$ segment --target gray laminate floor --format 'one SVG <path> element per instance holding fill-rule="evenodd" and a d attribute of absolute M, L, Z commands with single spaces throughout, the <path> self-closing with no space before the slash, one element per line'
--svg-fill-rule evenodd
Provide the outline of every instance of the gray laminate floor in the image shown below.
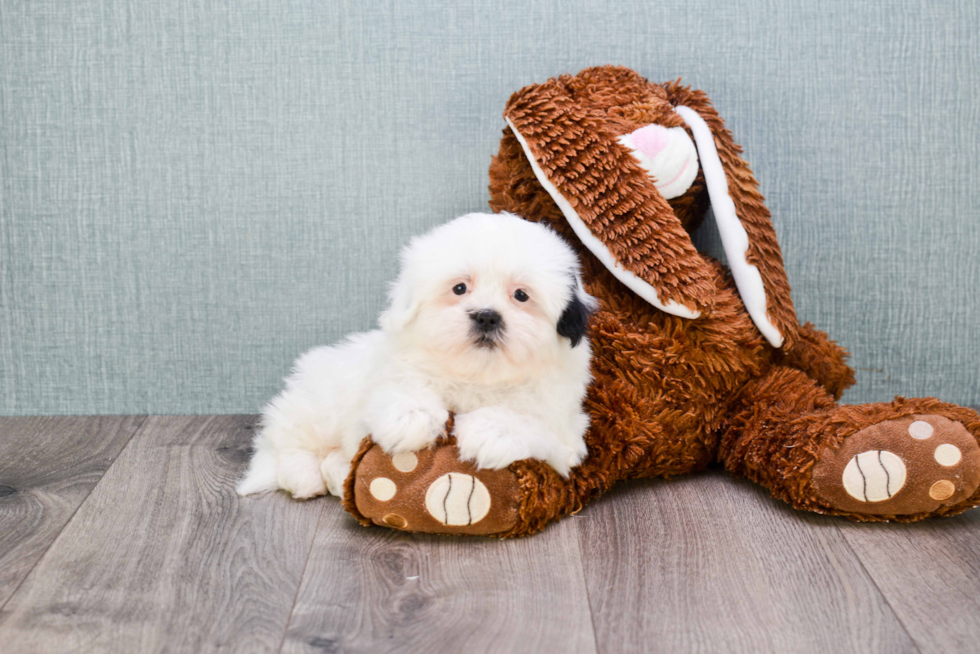
<path fill-rule="evenodd" d="M 716 472 L 671 480 L 628 483 L 580 513 L 529 539 L 505 541 L 412 535 L 358 526 L 332 498 L 296 503 L 280 493 L 240 500 L 232 489 L 245 464 L 254 417 L 0 418 L 0 652 L 360 652 L 635 652 L 658 651 L 751 652 L 980 652 L 980 509 L 955 518 L 908 525 L 865 525 L 792 511 L 752 485 Z"/>

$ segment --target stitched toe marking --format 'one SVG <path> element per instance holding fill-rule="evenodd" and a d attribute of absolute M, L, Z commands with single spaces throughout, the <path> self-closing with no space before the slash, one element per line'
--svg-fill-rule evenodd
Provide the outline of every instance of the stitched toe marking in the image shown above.
<path fill-rule="evenodd" d="M 859 454 L 851 458 L 843 473 L 842 480 L 846 492 L 852 497 L 862 502 L 879 502 L 891 498 L 904 486 L 907 474 L 906 466 L 899 456 L 884 450 L 871 450 Z"/>
<path fill-rule="evenodd" d="M 488 514 L 491 507 L 491 497 L 485 485 L 476 477 L 462 473 L 447 473 L 434 481 L 427 490 L 425 500 L 425 508 L 431 516 L 444 525 L 459 526 L 476 524 Z"/>

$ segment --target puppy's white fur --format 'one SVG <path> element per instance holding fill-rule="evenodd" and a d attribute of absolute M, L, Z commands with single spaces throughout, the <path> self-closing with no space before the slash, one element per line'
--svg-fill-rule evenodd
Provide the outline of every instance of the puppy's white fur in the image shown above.
<path fill-rule="evenodd" d="M 499 469 L 525 457 L 543 460 L 564 476 L 586 456 L 584 434 L 590 421 L 581 406 L 589 381 L 590 346 L 584 335 L 584 317 L 596 302 L 582 289 L 576 256 L 570 247 L 550 229 L 509 214 L 468 214 L 414 239 L 401 252 L 401 272 L 390 293 L 390 305 L 380 318 L 380 330 L 354 335 L 336 346 L 315 348 L 298 359 L 284 391 L 265 408 L 249 470 L 237 489 L 243 495 L 281 488 L 302 499 L 329 492 L 340 497 L 354 455 L 363 439 L 368 435 L 389 454 L 426 448 L 442 434 L 450 411 L 456 412 L 455 433 L 461 456 L 483 468 Z M 502 324 L 489 334 L 479 330 L 474 313 L 491 310 L 498 313 Z"/>

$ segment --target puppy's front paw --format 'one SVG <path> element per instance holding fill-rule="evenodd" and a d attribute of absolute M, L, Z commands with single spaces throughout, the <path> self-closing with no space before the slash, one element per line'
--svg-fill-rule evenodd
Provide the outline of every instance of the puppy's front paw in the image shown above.
<path fill-rule="evenodd" d="M 457 438 L 457 445 L 462 459 L 474 461 L 479 468 L 502 469 L 521 459 L 536 459 L 544 461 L 562 476 L 567 478 L 572 468 L 581 463 L 586 453 L 584 444 L 577 450 L 562 443 L 558 437 L 542 426 L 511 411 L 487 407 L 456 417 L 454 431 Z"/>
<path fill-rule="evenodd" d="M 580 449 L 575 449 L 562 445 L 557 453 L 560 463 L 556 464 L 549 460 L 548 463 L 559 472 L 562 476 L 567 478 L 572 468 L 577 467 L 585 458 L 587 451 L 583 442 Z"/>
<path fill-rule="evenodd" d="M 416 451 L 430 446 L 444 433 L 449 414 L 445 409 L 435 410 L 417 405 L 402 406 L 390 406 L 380 414 L 373 417 L 371 431 L 372 439 L 388 454 Z"/>
<path fill-rule="evenodd" d="M 479 468 L 494 469 L 505 468 L 515 461 L 528 458 L 535 458 L 531 439 L 527 438 L 509 422 L 494 419 L 490 413 L 484 410 L 478 410 L 473 412 L 456 416 L 454 429 L 461 458 L 475 462 Z"/>

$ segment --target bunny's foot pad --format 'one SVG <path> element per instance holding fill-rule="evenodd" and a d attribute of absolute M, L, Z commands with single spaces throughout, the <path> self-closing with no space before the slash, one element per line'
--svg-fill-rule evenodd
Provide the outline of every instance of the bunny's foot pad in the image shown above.
<path fill-rule="evenodd" d="M 980 485 L 980 448 L 975 437 L 961 423 L 936 414 L 924 414 L 883 421 L 860 430 L 846 439 L 838 450 L 825 452 L 814 468 L 813 483 L 817 495 L 837 511 L 870 516 L 902 516 L 916 514 L 944 513 L 972 497 Z"/>
<path fill-rule="evenodd" d="M 390 456 L 369 440 L 365 441 L 353 462 L 351 473 L 345 485 L 344 505 L 362 524 L 383 526 L 405 531 L 446 534 L 493 535 L 511 531 L 518 522 L 520 493 L 517 477 L 509 470 L 477 470 L 474 464 L 461 461 L 453 438 L 424 450 Z"/>

